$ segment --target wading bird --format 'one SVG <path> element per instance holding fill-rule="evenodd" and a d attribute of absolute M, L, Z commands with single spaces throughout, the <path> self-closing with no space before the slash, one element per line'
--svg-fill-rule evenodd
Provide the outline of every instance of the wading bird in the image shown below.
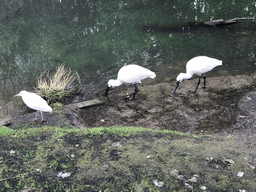
<path fill-rule="evenodd" d="M 130 64 L 132 65 L 127 65 L 122 67 L 119 71 L 116 80 L 112 79 L 111 78 L 108 82 L 107 88 L 104 95 L 107 96 L 108 96 L 108 92 L 110 88 L 110 87 L 114 87 L 119 86 L 125 83 L 129 83 L 133 84 L 135 91 L 134 89 L 134 93 L 131 94 L 126 96 L 124 100 L 125 101 L 129 100 L 131 96 L 133 101 L 135 99 L 135 95 L 139 90 L 136 85 L 136 83 L 141 83 L 141 79 L 142 80 L 146 78 L 150 78 L 154 79 L 156 76 L 156 74 L 148 69 L 145 68 L 134 64 Z"/>
<path fill-rule="evenodd" d="M 32 109 L 37 110 L 36 116 L 34 120 L 36 120 L 38 116 L 38 111 L 40 111 L 41 113 L 41 122 L 44 121 L 42 112 L 48 112 L 52 112 L 52 108 L 48 105 L 46 101 L 38 95 L 34 93 L 25 91 L 22 91 L 18 94 L 14 96 L 21 96 L 22 98 L 22 99 L 27 106 Z"/>
<path fill-rule="evenodd" d="M 176 89 L 178 88 L 180 82 L 184 79 L 190 79 L 194 74 L 199 75 L 199 80 L 195 90 L 194 92 L 195 94 L 197 90 L 200 83 L 200 79 L 203 74 L 204 81 L 204 85 L 203 88 L 205 89 L 206 82 L 206 78 L 204 74 L 205 73 L 209 71 L 210 71 L 217 66 L 222 65 L 222 61 L 214 58 L 212 58 L 205 56 L 197 56 L 188 61 L 186 65 L 186 73 L 180 73 L 177 77 L 177 82 L 174 90 L 172 94 L 172 96 L 175 96 Z"/>

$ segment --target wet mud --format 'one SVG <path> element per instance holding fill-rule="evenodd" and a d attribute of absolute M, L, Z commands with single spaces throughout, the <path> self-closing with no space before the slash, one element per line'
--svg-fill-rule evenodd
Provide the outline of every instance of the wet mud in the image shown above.
<path fill-rule="evenodd" d="M 96 127 L 100 126 L 107 127 L 115 125 L 118 126 L 140 126 L 159 130 L 164 129 L 178 131 L 193 134 L 231 134 L 235 128 L 240 127 L 241 131 L 248 128 L 249 125 L 241 122 L 241 119 L 245 119 L 249 118 L 252 110 L 251 104 L 244 98 L 251 97 L 250 102 L 254 102 L 255 74 L 248 74 L 244 75 L 213 77 L 207 78 L 206 90 L 199 88 L 196 94 L 194 92 L 198 79 L 196 76 L 190 80 L 185 80 L 181 82 L 174 98 L 170 96 L 175 86 L 175 80 L 155 84 L 153 80 L 145 80 L 142 85 L 138 86 L 140 90 L 136 96 L 135 100 L 124 102 L 123 100 L 127 94 L 133 92 L 133 86 L 124 86 L 111 90 L 108 98 L 99 97 L 106 102 L 104 105 L 94 106 L 79 111 L 79 118 L 84 127 Z M 246 96 L 249 92 L 251 96 Z M 101 96 L 100 92 L 98 95 Z"/>
<path fill-rule="evenodd" d="M 102 96 L 104 91 L 99 92 L 96 96 L 105 103 L 80 109 L 75 108 L 71 103 L 62 113 L 44 113 L 45 122 L 33 121 L 35 112 L 14 117 L 5 123 L 15 133 L 0 137 L 0 162 L 2 166 L 0 170 L 2 174 L 0 185 L 3 191 L 67 191 L 226 191 L 256 191 L 255 178 L 256 156 L 255 152 L 256 142 L 255 121 L 256 95 L 255 85 L 256 73 L 247 74 L 230 76 L 219 76 L 207 78 L 206 90 L 198 89 L 197 94 L 193 93 L 198 80 L 197 77 L 181 82 L 174 98 L 170 96 L 175 86 L 175 80 L 167 80 L 163 82 L 156 82 L 152 80 L 145 80 L 142 85 L 138 85 L 139 91 L 134 101 L 122 102 L 126 95 L 133 92 L 133 86 L 123 86 L 110 90 L 108 98 Z M 140 132 L 138 126 L 147 129 Z M 122 129 L 127 130 L 122 135 Z M 110 127 L 112 126 L 119 126 L 122 128 Z M 97 129 L 93 127 L 107 127 Z"/>
<path fill-rule="evenodd" d="M 105 103 L 104 104 L 87 107 L 83 109 L 77 109 L 69 105 L 65 113 L 60 114 L 56 113 L 44 113 L 45 122 L 36 121 L 32 121 L 36 112 L 14 117 L 5 124 L 12 128 L 16 128 L 24 124 L 33 122 L 33 126 L 42 126 L 44 125 L 53 126 L 57 125 L 63 127 L 67 122 L 76 127 L 81 128 L 106 127 L 115 126 L 130 126 L 150 128 L 158 130 L 170 130 L 193 134 L 214 135 L 225 135 L 234 133 L 239 134 L 239 129 L 242 132 L 254 125 L 254 118 L 255 84 L 256 74 L 250 72 L 250 74 L 227 76 L 208 77 L 205 90 L 199 87 L 197 93 L 194 92 L 198 79 L 197 75 L 190 80 L 183 80 L 177 89 L 175 97 L 170 97 L 175 85 L 175 80 L 168 80 L 165 82 L 155 83 L 154 80 L 148 79 L 144 80 L 142 84 L 138 85 L 139 91 L 136 95 L 135 100 L 124 101 L 126 95 L 132 93 L 134 90 L 132 85 L 124 85 L 110 90 L 108 98 L 103 96 L 104 90 L 94 95 Z"/>

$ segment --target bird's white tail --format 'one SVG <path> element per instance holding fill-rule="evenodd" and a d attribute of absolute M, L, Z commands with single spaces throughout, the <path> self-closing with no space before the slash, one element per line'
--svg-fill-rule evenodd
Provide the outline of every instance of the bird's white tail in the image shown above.
<path fill-rule="evenodd" d="M 215 66 L 219 66 L 223 64 L 221 63 L 224 61 L 216 59 L 214 60 L 217 60 L 212 63 L 215 63 Z"/>

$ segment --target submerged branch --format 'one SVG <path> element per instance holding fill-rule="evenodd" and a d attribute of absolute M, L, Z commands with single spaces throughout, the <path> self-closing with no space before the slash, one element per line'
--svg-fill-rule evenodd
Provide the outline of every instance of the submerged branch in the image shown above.
<path fill-rule="evenodd" d="M 146 26 L 143 26 L 143 31 L 150 32 L 156 32 L 158 31 L 163 32 L 167 31 L 178 32 L 182 31 L 182 32 L 186 31 L 190 31 L 192 29 L 196 29 L 202 27 L 216 26 L 227 25 L 238 23 L 243 20 L 250 20 L 254 19 L 251 17 L 245 18 L 247 17 L 243 17 L 241 18 L 235 18 L 228 20 L 221 19 L 204 22 L 196 22 L 178 23 L 159 23 Z"/>
<path fill-rule="evenodd" d="M 241 18 L 234 18 L 229 20 L 225 20 L 221 19 L 215 20 L 204 22 L 204 24 L 212 26 L 223 25 L 232 24 L 236 23 L 241 20 L 246 20 L 253 19 L 252 17 L 248 18 L 243 17 Z"/>

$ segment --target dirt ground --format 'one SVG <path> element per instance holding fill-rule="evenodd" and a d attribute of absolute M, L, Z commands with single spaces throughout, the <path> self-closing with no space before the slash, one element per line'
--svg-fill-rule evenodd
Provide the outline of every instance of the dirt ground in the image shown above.
<path fill-rule="evenodd" d="M 181 82 L 174 98 L 170 96 L 175 86 L 175 79 L 158 82 L 151 80 L 145 80 L 142 85 L 138 85 L 139 91 L 134 101 L 122 102 L 126 94 L 133 92 L 133 85 L 124 86 L 110 90 L 108 98 L 102 96 L 104 90 L 97 93 L 93 99 L 98 98 L 105 103 L 81 109 L 74 108 L 73 104 L 66 106 L 65 113 L 44 113 L 45 122 L 33 121 L 35 112 L 13 117 L 4 124 L 16 130 L 19 134 L 26 133 L 19 138 L 1 137 L 1 148 L 2 178 L 1 188 L 5 191 L 14 191 L 18 189 L 36 191 L 55 189 L 59 191 L 67 191 L 76 189 L 76 191 L 212 191 L 255 191 L 255 172 L 256 158 L 255 151 L 256 141 L 255 102 L 256 96 L 255 85 L 256 73 L 239 75 L 207 77 L 206 90 L 198 89 L 197 94 L 193 93 L 199 77 Z M 140 132 L 127 136 L 120 135 L 120 130 L 118 133 L 104 131 L 100 134 L 78 134 L 71 132 L 63 136 L 58 135 L 60 127 L 70 127 L 72 131 L 72 126 L 79 127 L 81 131 L 95 127 L 109 127 L 110 131 L 115 128 L 109 126 L 139 126 L 159 130 L 173 130 L 191 134 L 168 133 L 148 131 Z M 37 135 L 36 130 L 45 125 L 58 127 L 43 128 Z"/>
<path fill-rule="evenodd" d="M 67 112 L 63 114 L 54 113 L 50 114 L 44 113 L 46 122 L 35 121 L 33 126 L 52 125 L 66 126 L 67 121 L 75 127 L 84 128 L 118 126 L 139 126 L 147 128 L 173 130 L 193 134 L 216 135 L 239 134 L 245 130 L 251 130 L 255 124 L 254 121 L 255 91 L 254 93 L 255 85 L 256 73 L 242 75 L 209 77 L 206 84 L 206 90 L 203 90 L 201 84 L 196 94 L 193 93 L 199 77 L 195 76 L 190 80 L 183 80 L 177 89 L 175 98 L 170 96 L 176 84 L 175 80 L 168 80 L 165 82 L 155 83 L 154 80 L 148 79 L 144 80 L 142 84 L 138 85 L 139 91 L 136 95 L 135 100 L 124 102 L 123 100 L 128 93 L 132 93 L 134 89 L 132 85 L 124 85 L 110 90 L 108 98 L 103 96 L 104 91 L 97 93 L 95 97 L 105 102 L 100 105 L 91 106 L 83 109 L 74 109 L 71 105 L 67 106 Z M 35 112 L 12 118 L 7 124 L 14 129 L 23 124 L 29 123 L 35 117 Z"/>

